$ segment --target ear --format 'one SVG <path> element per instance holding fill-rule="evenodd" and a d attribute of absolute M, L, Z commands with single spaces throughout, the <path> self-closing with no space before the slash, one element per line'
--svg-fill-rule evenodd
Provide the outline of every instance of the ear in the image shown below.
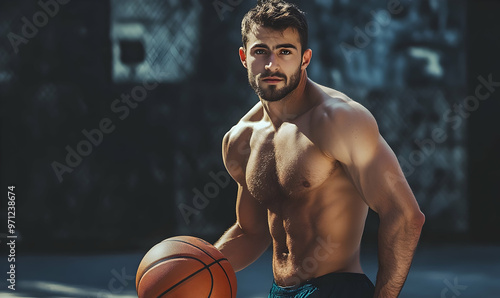
<path fill-rule="evenodd" d="M 311 60 L 312 56 L 312 50 L 310 49 L 306 49 L 308 50 L 305 50 L 303 55 L 302 60 L 301 70 L 305 70 L 309 64 Z"/>
<path fill-rule="evenodd" d="M 239 53 L 240 59 L 244 67 L 247 68 L 247 64 L 245 51 L 244 51 L 243 47 L 240 47 L 239 49 Z"/>

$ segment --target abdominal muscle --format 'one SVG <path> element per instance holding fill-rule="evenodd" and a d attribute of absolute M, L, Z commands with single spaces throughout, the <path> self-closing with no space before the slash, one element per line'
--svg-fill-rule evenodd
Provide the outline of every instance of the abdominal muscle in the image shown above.
<path fill-rule="evenodd" d="M 359 260 L 359 253 L 360 243 L 368 208 L 356 193 L 344 193 L 336 197 L 326 196 L 332 192 L 319 190 L 310 192 L 299 198 L 276 199 L 274 204 L 268 206 L 268 219 L 271 236 L 273 237 L 273 272 L 276 283 L 281 286 L 294 286 L 316 277 L 333 272 L 348 272 L 363 273 Z"/>

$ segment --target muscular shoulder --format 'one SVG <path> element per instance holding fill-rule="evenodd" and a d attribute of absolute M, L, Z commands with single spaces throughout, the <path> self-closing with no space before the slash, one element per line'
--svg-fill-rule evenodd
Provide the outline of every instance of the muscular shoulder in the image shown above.
<path fill-rule="evenodd" d="M 262 119 L 263 113 L 262 106 L 259 101 L 250 111 L 241 118 L 239 122 L 230 129 L 224 136 L 222 146 L 222 154 L 224 163 L 229 173 L 237 183 L 243 184 L 245 180 L 244 174 L 248 157 L 250 153 L 250 139 L 253 133 L 255 124 Z"/>
<path fill-rule="evenodd" d="M 374 117 L 364 106 L 341 93 L 332 89 L 328 89 L 325 97 L 322 103 L 315 108 L 312 125 L 315 127 L 315 135 L 319 146 L 323 152 L 332 158 L 344 162 L 348 162 L 351 157 L 353 151 L 362 148 L 367 152 L 375 148 L 379 140 L 379 136 L 378 127 Z"/>

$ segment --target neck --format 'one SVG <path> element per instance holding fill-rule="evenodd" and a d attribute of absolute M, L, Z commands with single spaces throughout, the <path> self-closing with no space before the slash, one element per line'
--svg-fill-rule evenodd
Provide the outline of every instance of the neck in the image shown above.
<path fill-rule="evenodd" d="M 292 121 L 310 109 L 311 103 L 307 95 L 308 86 L 310 83 L 305 69 L 301 74 L 301 78 L 299 84 L 296 89 L 291 92 L 281 100 L 273 102 L 266 101 L 261 98 L 260 99 L 264 109 L 264 117 L 270 120 L 275 128 L 280 127 L 283 122 Z"/>

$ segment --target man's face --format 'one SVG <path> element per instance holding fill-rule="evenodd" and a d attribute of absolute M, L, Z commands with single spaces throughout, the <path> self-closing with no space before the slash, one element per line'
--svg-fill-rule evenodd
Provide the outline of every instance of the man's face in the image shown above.
<path fill-rule="evenodd" d="M 296 89 L 299 84 L 303 67 L 302 60 L 300 38 L 298 32 L 292 28 L 288 28 L 283 31 L 279 31 L 257 25 L 255 32 L 249 34 L 246 51 L 240 48 L 240 57 L 248 72 L 249 83 L 259 97 L 267 101 L 279 101 L 291 92 Z"/>

